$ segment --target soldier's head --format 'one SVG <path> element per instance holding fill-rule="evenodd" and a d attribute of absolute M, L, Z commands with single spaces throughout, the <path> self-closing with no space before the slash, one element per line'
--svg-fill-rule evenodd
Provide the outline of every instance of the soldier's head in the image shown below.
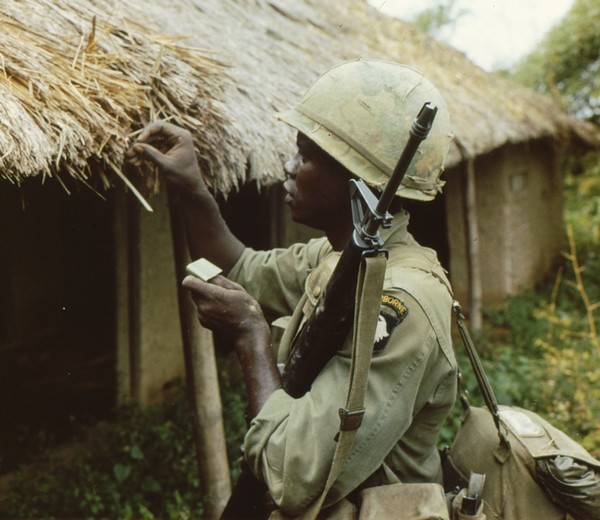
<path fill-rule="evenodd" d="M 423 103 L 428 102 L 439 108 L 430 135 L 421 145 L 396 194 L 401 197 L 425 201 L 433 199 L 444 184 L 440 180 L 452 135 L 447 106 L 439 91 L 419 72 L 411 67 L 381 60 L 359 59 L 333 67 L 317 80 L 294 109 L 278 114 L 278 118 L 299 131 L 299 144 L 321 150 L 332 158 L 350 174 L 362 179 L 372 188 L 380 190 L 384 187 L 396 164 L 409 135 L 409 130 Z"/>

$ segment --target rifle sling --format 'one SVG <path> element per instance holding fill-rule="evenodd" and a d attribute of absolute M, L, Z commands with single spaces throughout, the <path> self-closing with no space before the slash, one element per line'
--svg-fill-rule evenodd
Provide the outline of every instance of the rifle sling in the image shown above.
<path fill-rule="evenodd" d="M 372 355 L 376 328 L 378 319 L 386 265 L 386 255 L 381 253 L 375 256 L 364 257 L 361 263 L 357 283 L 353 335 L 352 356 L 345 407 L 340 409 L 340 428 L 336 438 L 336 447 L 326 483 L 321 494 L 296 520 L 315 520 L 323 505 L 326 496 L 339 475 L 352 447 L 358 428 L 361 424 L 364 413 L 364 400 Z"/>

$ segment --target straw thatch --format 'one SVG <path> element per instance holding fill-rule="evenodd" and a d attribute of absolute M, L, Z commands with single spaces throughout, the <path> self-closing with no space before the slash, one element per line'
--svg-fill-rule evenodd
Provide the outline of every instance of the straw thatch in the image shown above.
<path fill-rule="evenodd" d="M 326 2 L 318 0 L 187 0 L 121 1 L 13 0 L 0 7 L 0 100 L 0 175 L 15 182 L 37 174 L 57 176 L 63 171 L 78 179 L 90 177 L 90 164 L 103 166 L 105 184 L 119 168 L 129 133 L 147 119 L 170 116 L 193 130 L 205 173 L 217 189 L 226 193 L 249 175 L 265 184 L 281 177 L 281 159 L 292 150 L 293 133 L 272 118 L 272 114 L 293 104 L 319 74 L 340 61 L 363 56 L 390 59 L 420 68 L 443 92 L 450 106 L 457 145 L 451 151 L 449 167 L 465 157 L 486 153 L 505 144 L 546 137 L 597 146 L 599 142 L 594 128 L 569 118 L 552 101 L 473 66 L 462 54 L 412 29 L 409 25 L 378 13 L 361 0 Z M 159 35 L 182 36 L 179 42 Z"/>
<path fill-rule="evenodd" d="M 15 1 L 4 3 L 0 12 L 0 176 L 16 183 L 35 175 L 56 177 L 67 189 L 65 174 L 86 183 L 93 177 L 100 180 L 100 187 L 107 187 L 113 174 L 121 175 L 122 155 L 129 143 L 129 135 L 142 121 L 175 115 L 184 123 L 199 128 L 220 128 L 220 137 L 227 134 L 228 124 L 215 106 L 222 94 L 224 66 L 209 52 L 182 46 L 173 38 L 160 37 L 133 23 L 92 8 L 92 3 L 55 0 Z M 227 163 L 212 131 L 198 133 L 198 142 L 205 154 L 205 160 L 215 165 Z"/>

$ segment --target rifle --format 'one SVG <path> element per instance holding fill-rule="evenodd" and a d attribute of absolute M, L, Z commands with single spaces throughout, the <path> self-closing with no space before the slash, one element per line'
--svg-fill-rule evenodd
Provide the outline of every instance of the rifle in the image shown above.
<path fill-rule="evenodd" d="M 345 247 L 324 291 L 316 307 L 294 339 L 290 356 L 282 373 L 282 387 L 291 397 L 298 398 L 308 391 L 314 380 L 325 365 L 341 347 L 353 325 L 357 278 L 361 262 L 364 257 L 388 253 L 383 249 L 383 242 L 379 234 L 379 227 L 389 228 L 393 217 L 387 212 L 397 190 L 420 144 L 428 135 L 438 109 L 425 102 L 411 127 L 408 139 L 399 159 L 379 199 L 369 189 L 362 180 L 350 180 L 351 207 L 354 228 L 351 238 Z M 262 502 L 265 495 L 265 485 L 254 476 L 243 463 L 241 474 L 220 520 L 235 520 L 240 518 L 257 519 L 267 518 L 268 514 Z"/>

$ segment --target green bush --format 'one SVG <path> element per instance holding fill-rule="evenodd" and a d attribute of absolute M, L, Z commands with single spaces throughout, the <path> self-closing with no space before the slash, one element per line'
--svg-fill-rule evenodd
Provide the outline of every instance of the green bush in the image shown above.
<path fill-rule="evenodd" d="M 99 424 L 81 433 L 81 439 L 67 448 L 48 452 L 35 464 L 23 466 L 3 481 L 0 491 L 0 518 L 87 518 L 152 519 L 157 518 L 174 519 L 197 518 L 202 515 L 202 491 L 198 476 L 189 410 L 182 385 L 177 385 L 176 395 L 170 404 L 159 407 L 126 406 L 118 411 L 114 422 Z M 226 428 L 228 432 L 228 450 L 232 460 L 239 457 L 241 441 L 245 429 L 243 416 L 245 401 L 239 390 L 239 381 L 232 375 L 225 377 L 222 383 Z"/>
<path fill-rule="evenodd" d="M 187 405 L 181 395 L 170 405 L 160 408 L 125 407 L 119 411 L 113 424 L 102 423 L 87 431 L 81 441 L 68 449 L 49 453 L 45 459 L 19 469 L 4 483 L 0 503 L 0 517 L 5 518 L 158 518 L 187 518 L 201 514 L 202 506 Z"/>
<path fill-rule="evenodd" d="M 552 283 L 537 292 L 529 292 L 510 298 L 502 305 L 488 310 L 482 333 L 473 337 L 493 389 L 500 404 L 521 406 L 537 412 L 578 441 L 594 455 L 600 458 L 600 432 L 597 413 L 600 408 L 600 347 L 597 333 L 590 332 L 590 318 L 600 327 L 598 316 L 590 317 L 577 292 L 568 281 L 563 281 L 552 293 Z M 473 404 L 480 405 L 484 403 L 463 346 L 457 338 L 456 343 L 457 356 L 463 373 L 463 382 Z M 457 404 L 442 435 L 441 444 L 449 444 L 459 423 L 460 410 Z"/>

